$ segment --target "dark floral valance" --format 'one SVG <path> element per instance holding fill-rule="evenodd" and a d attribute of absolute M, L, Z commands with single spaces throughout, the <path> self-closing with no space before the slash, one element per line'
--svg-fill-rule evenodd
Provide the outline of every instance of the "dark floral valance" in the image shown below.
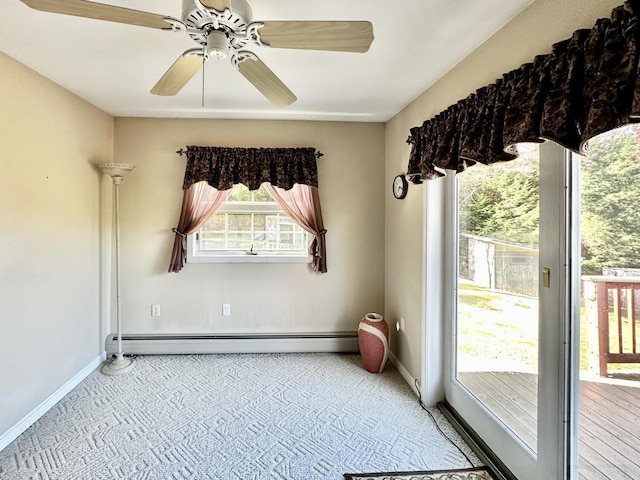
<path fill-rule="evenodd" d="M 477 162 L 488 164 L 517 158 L 517 143 L 550 140 L 580 154 L 586 153 L 588 139 L 628 123 L 640 122 L 640 83 L 638 79 L 638 66 L 640 43 L 640 29 L 639 22 L 640 0 L 628 0 L 625 4 L 613 10 L 611 18 L 598 20 L 593 28 L 575 31 L 571 38 L 554 45 L 551 54 L 536 56 L 534 61 L 504 75 L 493 84 L 482 88 L 421 125 L 411 129 L 408 141 L 411 147 L 407 176 L 415 183 L 443 176 L 446 169 L 460 172 Z"/>
<path fill-rule="evenodd" d="M 257 190 L 262 183 L 266 182 L 289 191 L 296 183 L 318 187 L 316 158 L 322 155 L 313 148 L 242 148 L 222 147 L 188 146 L 186 151 L 187 159 L 183 188 L 187 189 L 194 183 L 205 181 L 211 186 L 218 190 L 228 190 L 236 184 L 243 184 L 251 190 Z"/>

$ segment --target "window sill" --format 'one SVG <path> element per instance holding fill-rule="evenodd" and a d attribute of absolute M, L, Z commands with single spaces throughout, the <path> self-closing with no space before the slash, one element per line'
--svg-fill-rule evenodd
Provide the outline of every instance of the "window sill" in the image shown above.
<path fill-rule="evenodd" d="M 200 256 L 188 256 L 187 262 L 192 264 L 197 263 L 307 263 L 307 264 L 311 263 L 311 256 L 295 256 L 275 255 L 271 256 L 265 255 L 202 255 Z"/>

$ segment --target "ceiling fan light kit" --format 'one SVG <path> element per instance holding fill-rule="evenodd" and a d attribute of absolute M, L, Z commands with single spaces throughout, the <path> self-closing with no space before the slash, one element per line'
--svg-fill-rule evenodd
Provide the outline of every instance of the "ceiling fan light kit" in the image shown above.
<path fill-rule="evenodd" d="M 182 19 L 83 0 L 20 0 L 26 5 L 37 10 L 159 29 L 184 32 L 200 46 L 186 51 L 175 61 L 151 90 L 152 94 L 163 96 L 176 95 L 202 67 L 203 62 L 211 58 L 220 59 L 228 58 L 241 74 L 274 105 L 280 107 L 290 105 L 297 98 L 288 88 L 248 47 L 263 47 L 362 53 L 367 52 L 374 38 L 371 22 L 365 21 L 274 21 L 254 22 L 252 10 L 247 0 L 182 0 Z"/>
<path fill-rule="evenodd" d="M 227 57 L 230 49 L 230 43 L 228 38 L 222 31 L 214 30 L 208 34 L 205 57 L 208 58 L 223 59 Z"/>

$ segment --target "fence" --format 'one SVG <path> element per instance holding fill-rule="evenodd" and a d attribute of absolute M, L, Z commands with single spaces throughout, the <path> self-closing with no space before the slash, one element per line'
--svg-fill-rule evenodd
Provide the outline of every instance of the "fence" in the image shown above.
<path fill-rule="evenodd" d="M 489 238 L 466 234 L 460 234 L 459 261 L 459 275 L 481 286 L 500 291 L 538 298 L 538 250 L 525 245 L 507 242 Z"/>

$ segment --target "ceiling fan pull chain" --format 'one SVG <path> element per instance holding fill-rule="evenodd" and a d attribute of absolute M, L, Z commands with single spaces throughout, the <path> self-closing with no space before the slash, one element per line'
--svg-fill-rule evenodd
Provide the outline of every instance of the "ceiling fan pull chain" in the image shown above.
<path fill-rule="evenodd" d="M 204 54 L 202 57 L 202 82 L 201 103 L 201 107 L 204 108 L 205 104 L 204 98 L 205 94 L 205 65 L 206 59 Z"/>

